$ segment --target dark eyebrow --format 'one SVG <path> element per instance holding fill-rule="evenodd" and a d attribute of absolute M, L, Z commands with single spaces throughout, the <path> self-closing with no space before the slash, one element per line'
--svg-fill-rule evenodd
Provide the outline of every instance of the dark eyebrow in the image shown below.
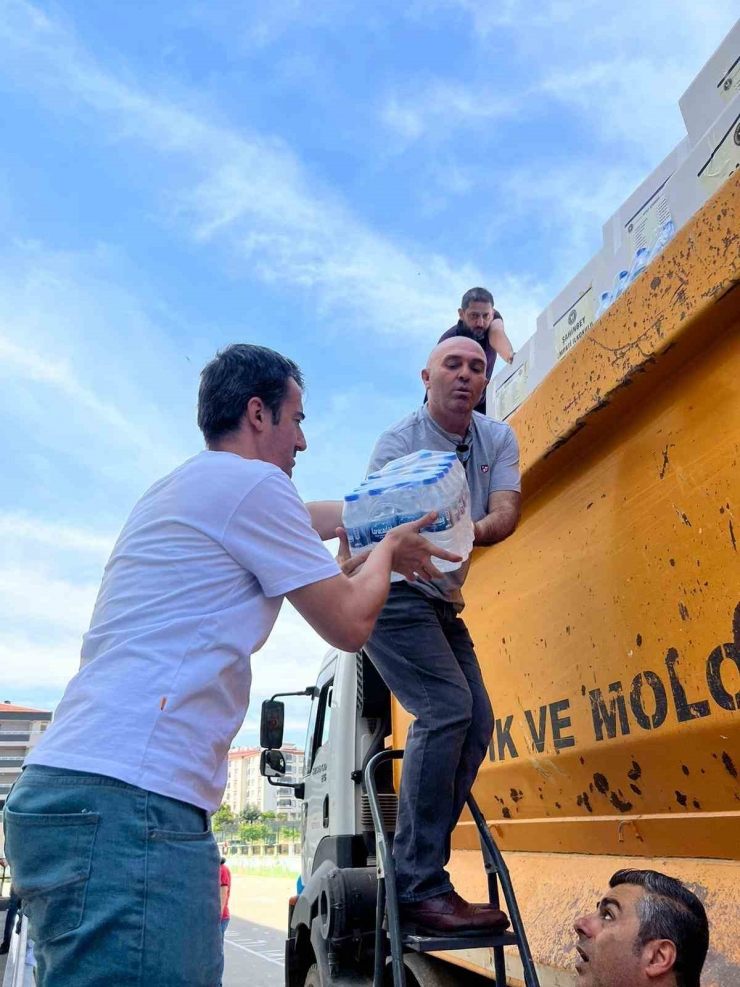
<path fill-rule="evenodd" d="M 614 905 L 621 912 L 621 905 L 619 901 L 615 898 L 611 897 L 604 897 L 601 901 L 597 903 L 597 909 L 607 905 Z"/>

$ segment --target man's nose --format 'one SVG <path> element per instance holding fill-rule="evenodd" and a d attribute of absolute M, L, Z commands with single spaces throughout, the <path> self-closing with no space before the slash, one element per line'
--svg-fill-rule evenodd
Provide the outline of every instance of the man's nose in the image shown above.
<path fill-rule="evenodd" d="M 296 446 L 296 451 L 301 452 L 305 451 L 307 448 L 307 441 L 304 435 L 302 433 Z"/>
<path fill-rule="evenodd" d="M 589 929 L 590 923 L 590 916 L 584 915 L 577 918 L 573 927 L 576 933 L 585 937 L 590 937 Z"/>

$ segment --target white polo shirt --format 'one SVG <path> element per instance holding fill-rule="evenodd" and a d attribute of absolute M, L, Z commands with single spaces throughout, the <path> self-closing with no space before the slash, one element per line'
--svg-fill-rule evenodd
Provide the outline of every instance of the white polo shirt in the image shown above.
<path fill-rule="evenodd" d="M 80 672 L 70 681 L 50 727 L 25 762 L 101 774 L 214 811 L 220 806 L 226 781 L 228 750 L 247 713 L 251 680 L 250 657 L 264 644 L 276 620 L 286 592 L 336 575 L 340 570 L 312 527 L 307 510 L 289 478 L 276 466 L 225 452 L 204 451 L 152 486 L 134 508 L 121 533 L 106 567 L 89 630 L 83 640 Z"/>

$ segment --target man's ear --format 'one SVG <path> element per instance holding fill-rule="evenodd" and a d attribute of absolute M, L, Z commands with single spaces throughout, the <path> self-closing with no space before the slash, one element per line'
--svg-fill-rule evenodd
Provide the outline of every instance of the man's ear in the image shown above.
<path fill-rule="evenodd" d="M 425 368 L 421 370 L 421 378 L 424 385 L 427 390 L 429 389 L 430 379 L 430 375 L 428 369 Z"/>
<path fill-rule="evenodd" d="M 257 397 L 253 397 L 248 402 L 244 416 L 252 427 L 259 432 L 263 431 L 266 427 L 268 415 L 270 414 L 269 409 L 266 408 L 261 398 Z"/>
<path fill-rule="evenodd" d="M 673 941 L 666 939 L 659 939 L 648 942 L 643 948 L 643 970 L 646 976 L 652 979 L 658 978 L 670 973 L 675 964 L 677 953 L 676 945 Z"/>
<path fill-rule="evenodd" d="M 460 308 L 458 310 L 459 319 L 462 320 L 463 320 L 464 314 L 464 309 Z"/>

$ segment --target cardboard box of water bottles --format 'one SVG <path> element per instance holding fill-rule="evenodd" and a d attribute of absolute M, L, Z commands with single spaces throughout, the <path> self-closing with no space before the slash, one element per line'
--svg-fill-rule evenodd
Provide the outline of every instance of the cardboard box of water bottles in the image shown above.
<path fill-rule="evenodd" d="M 507 366 L 495 376 L 489 388 L 487 403 L 487 412 L 490 416 L 502 421 L 507 419 L 523 402 L 544 378 L 555 363 L 553 347 L 550 333 L 538 331 L 524 343 L 516 353 L 512 364 Z"/>
<path fill-rule="evenodd" d="M 455 451 L 420 450 L 401 458 L 391 461 L 380 470 L 372 473 L 344 498 L 342 521 L 348 537 L 351 554 L 355 556 L 373 549 L 397 526 L 420 519 L 433 510 L 437 513 L 435 520 L 421 531 L 422 535 L 436 545 L 467 559 L 473 546 L 473 528 L 470 512 L 470 496 L 465 471 Z M 435 558 L 434 563 L 440 571 L 452 571 L 462 565 Z"/>
<path fill-rule="evenodd" d="M 681 111 L 691 143 L 695 145 L 701 141 L 714 122 L 722 115 L 729 104 L 740 92 L 740 19 L 733 27 L 691 84 L 679 101 Z"/>
<path fill-rule="evenodd" d="M 684 225 L 697 211 L 740 167 L 740 92 L 725 107 L 722 113 L 715 119 L 701 139 L 694 146 L 689 157 L 672 178 L 666 190 L 668 204 L 677 229 Z"/>

